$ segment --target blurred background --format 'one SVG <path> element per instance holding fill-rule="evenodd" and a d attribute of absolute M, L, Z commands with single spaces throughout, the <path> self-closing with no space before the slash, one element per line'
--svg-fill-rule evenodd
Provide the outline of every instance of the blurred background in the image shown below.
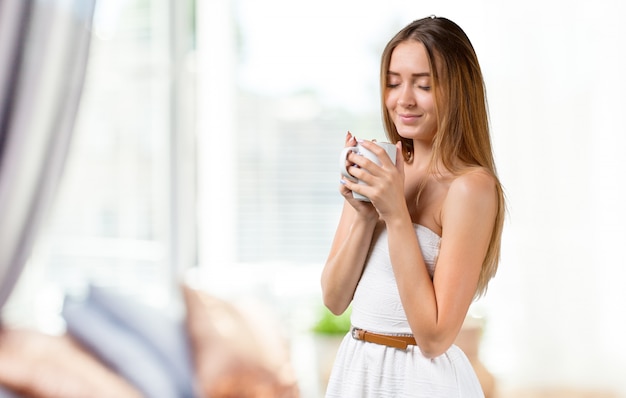
<path fill-rule="evenodd" d="M 483 69 L 489 101 L 495 155 L 508 203 L 501 264 L 485 298 L 475 303 L 471 311 L 486 320 L 480 356 L 503 390 L 553 388 L 605 391 L 626 397 L 626 288 L 626 218 L 624 182 L 626 138 L 626 52 L 624 47 L 626 7 L 620 0 L 506 2 L 446 0 L 436 2 L 393 0 L 372 4 L 357 1 L 219 0 L 108 0 L 97 2 L 86 79 L 67 164 L 52 209 L 17 286 L 3 311 L 3 318 L 49 330 L 62 328 L 58 315 L 64 292 L 81 289 L 90 281 L 115 287 L 153 304 L 167 306 L 176 295 L 179 281 L 188 277 L 221 295 L 257 297 L 271 304 L 290 333 L 294 358 L 305 398 L 320 396 L 311 332 L 320 310 L 319 276 L 331 242 L 342 202 L 338 189 L 337 157 L 348 129 L 358 137 L 384 139 L 380 118 L 378 80 L 380 54 L 389 38 L 412 20 L 433 14 L 457 21 L 472 40 Z"/>

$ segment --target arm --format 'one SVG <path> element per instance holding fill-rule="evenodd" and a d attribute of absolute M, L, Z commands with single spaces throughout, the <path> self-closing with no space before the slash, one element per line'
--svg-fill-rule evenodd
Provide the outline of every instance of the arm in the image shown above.
<path fill-rule="evenodd" d="M 343 313 L 347 308 L 352 300 L 356 287 L 361 276 L 377 219 L 375 218 L 369 220 L 358 216 L 347 200 L 344 205 L 339 224 L 332 244 L 330 253 L 322 273 L 321 279 L 324 304 L 336 315 Z"/>
<path fill-rule="evenodd" d="M 476 171 L 458 177 L 452 182 L 441 211 L 442 233 L 441 245 L 434 278 L 431 282 L 409 215 L 396 212 L 385 219 L 389 235 L 390 255 L 401 299 L 410 325 L 419 347 L 426 356 L 435 357 L 445 352 L 454 341 L 461 327 L 474 296 L 480 272 L 487 250 L 497 211 L 497 200 L 494 180 L 487 172 Z"/>
<path fill-rule="evenodd" d="M 343 313 L 351 303 L 356 287 L 361 276 L 372 237 L 374 229 L 379 219 L 378 213 L 371 203 L 363 202 L 354 199 L 351 190 L 363 188 L 344 179 L 340 191 L 345 199 L 341 216 L 327 261 L 322 272 L 321 281 L 324 303 L 334 315 Z M 350 154 L 348 158 L 348 163 L 359 164 L 362 169 L 353 168 L 349 172 L 365 174 L 373 165 L 361 156 Z M 356 146 L 356 140 L 349 132 L 346 137 L 346 146 Z"/>

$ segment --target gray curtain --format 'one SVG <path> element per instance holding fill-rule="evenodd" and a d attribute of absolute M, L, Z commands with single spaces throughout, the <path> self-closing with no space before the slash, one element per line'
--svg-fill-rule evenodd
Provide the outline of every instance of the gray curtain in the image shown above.
<path fill-rule="evenodd" d="M 81 94 L 89 48 L 95 0 L 0 0 L 0 309 L 5 304 L 28 258 L 39 227 L 53 199 L 66 158 Z"/>

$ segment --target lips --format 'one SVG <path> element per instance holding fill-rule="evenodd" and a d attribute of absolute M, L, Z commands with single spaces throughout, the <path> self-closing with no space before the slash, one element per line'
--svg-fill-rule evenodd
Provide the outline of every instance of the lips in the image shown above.
<path fill-rule="evenodd" d="M 406 124 L 410 124 L 415 122 L 421 117 L 420 115 L 408 114 L 398 114 L 398 116 L 402 122 Z"/>

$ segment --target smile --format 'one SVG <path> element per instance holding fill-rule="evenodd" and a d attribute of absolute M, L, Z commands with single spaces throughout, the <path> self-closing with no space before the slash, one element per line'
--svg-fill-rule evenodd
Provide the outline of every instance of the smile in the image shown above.
<path fill-rule="evenodd" d="M 421 115 L 405 114 L 398 114 L 398 116 L 401 120 L 402 122 L 407 123 L 415 122 L 417 120 L 421 117 Z"/>

